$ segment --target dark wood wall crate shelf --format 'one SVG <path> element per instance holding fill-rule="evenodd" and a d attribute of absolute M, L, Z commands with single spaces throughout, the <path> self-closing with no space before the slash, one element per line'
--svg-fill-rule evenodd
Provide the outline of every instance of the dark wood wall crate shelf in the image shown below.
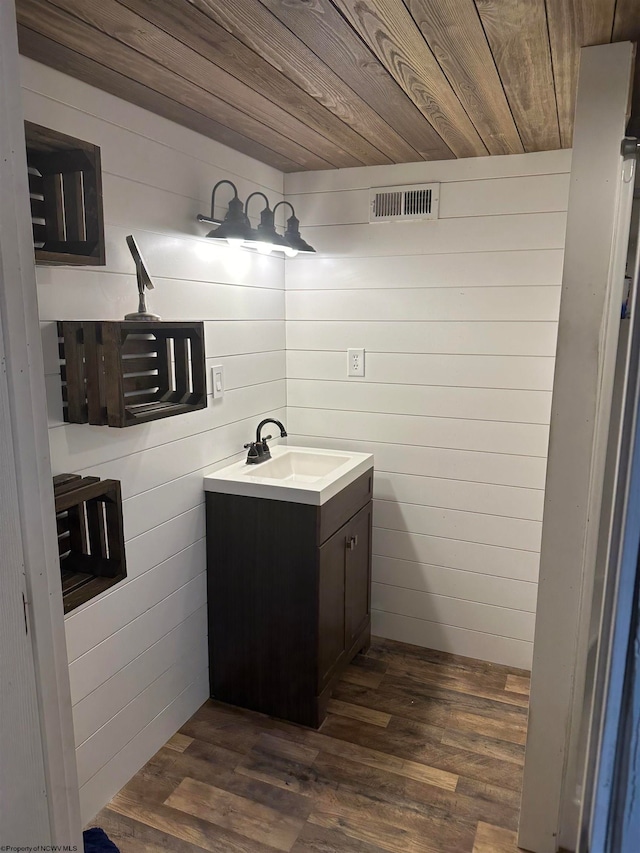
<path fill-rule="evenodd" d="M 203 322 L 109 321 L 59 321 L 58 325 L 64 417 L 67 422 L 126 427 L 201 409 L 207 406 L 205 367 L 204 326 Z"/>
<path fill-rule="evenodd" d="M 100 148 L 90 143 L 26 121 L 25 132 L 35 258 L 37 264 L 90 265 L 105 265 L 105 253 Z"/>
<path fill-rule="evenodd" d="M 53 478 L 64 610 L 67 613 L 114 585 L 126 577 L 126 566 L 120 482 L 115 480 L 101 480 L 96 477 L 81 477 L 75 474 L 62 474 Z"/>

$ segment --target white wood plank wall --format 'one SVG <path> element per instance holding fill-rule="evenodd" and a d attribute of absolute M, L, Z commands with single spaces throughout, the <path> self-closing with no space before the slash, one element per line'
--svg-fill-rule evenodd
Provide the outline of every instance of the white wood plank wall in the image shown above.
<path fill-rule="evenodd" d="M 237 185 L 241 199 L 256 188 L 265 192 L 273 204 L 282 198 L 282 174 L 163 119 L 31 61 L 22 60 L 25 118 L 100 145 L 102 155 L 107 252 L 106 268 L 38 268 L 39 301 L 45 348 L 53 473 L 70 472 L 122 480 L 128 580 L 67 616 L 66 624 L 83 820 L 89 820 L 208 697 L 204 517 L 202 470 L 237 455 L 263 415 L 285 416 L 284 261 L 216 247 L 204 239 L 207 228 L 194 221 L 197 213 L 209 211 L 211 189 L 218 179 L 229 178 Z M 137 306 L 134 266 L 123 239 L 127 233 L 135 233 L 157 288 L 149 294 L 149 306 L 166 319 L 205 319 L 208 366 L 224 363 L 226 391 L 223 401 L 210 399 L 207 410 L 125 430 L 63 424 L 54 319 L 119 319 Z M 221 212 L 230 197 L 220 190 Z"/>
<path fill-rule="evenodd" d="M 286 175 L 284 190 L 318 255 L 286 262 L 288 428 L 292 442 L 327 447 L 350 447 L 375 453 L 373 631 L 382 636 L 526 668 L 531 665 L 548 435 L 570 166 L 570 151 Z M 441 181 L 439 221 L 368 225 L 369 187 L 430 182 Z M 365 347 L 366 377 L 347 378 L 346 349 Z"/>

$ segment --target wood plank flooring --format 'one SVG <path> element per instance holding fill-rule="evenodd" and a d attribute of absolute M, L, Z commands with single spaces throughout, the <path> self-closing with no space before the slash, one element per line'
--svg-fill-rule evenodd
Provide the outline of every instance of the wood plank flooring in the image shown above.
<path fill-rule="evenodd" d="M 326 721 L 318 732 L 210 701 L 205 704 L 136 775 L 91 824 L 102 826 L 123 853 L 148 853 L 161 849 L 174 853 L 274 853 L 473 853 L 515 853 L 528 704 L 529 676 L 527 672 L 375 638 L 366 656 L 358 656 L 334 691 Z"/>

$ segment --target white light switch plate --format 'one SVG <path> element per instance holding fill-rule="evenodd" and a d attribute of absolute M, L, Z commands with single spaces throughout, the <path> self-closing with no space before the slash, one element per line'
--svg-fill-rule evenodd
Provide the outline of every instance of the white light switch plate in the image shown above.
<path fill-rule="evenodd" d="M 222 398 L 224 395 L 224 370 L 223 365 L 216 365 L 211 368 L 212 372 L 212 383 L 214 399 Z"/>
<path fill-rule="evenodd" d="M 365 349 L 348 349 L 348 376 L 361 377 L 365 375 Z"/>

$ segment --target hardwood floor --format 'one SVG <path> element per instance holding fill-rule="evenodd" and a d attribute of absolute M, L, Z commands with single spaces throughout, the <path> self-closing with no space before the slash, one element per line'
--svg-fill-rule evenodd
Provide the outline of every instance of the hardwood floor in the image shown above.
<path fill-rule="evenodd" d="M 271 853 L 275 850 L 296 853 L 514 853 L 526 732 L 529 678 L 527 672 L 375 638 L 367 656 L 358 656 L 337 686 L 322 729 L 315 731 L 209 701 L 190 719 L 92 822 L 103 827 L 123 853 L 148 853 L 162 849 L 175 853 Z"/>

